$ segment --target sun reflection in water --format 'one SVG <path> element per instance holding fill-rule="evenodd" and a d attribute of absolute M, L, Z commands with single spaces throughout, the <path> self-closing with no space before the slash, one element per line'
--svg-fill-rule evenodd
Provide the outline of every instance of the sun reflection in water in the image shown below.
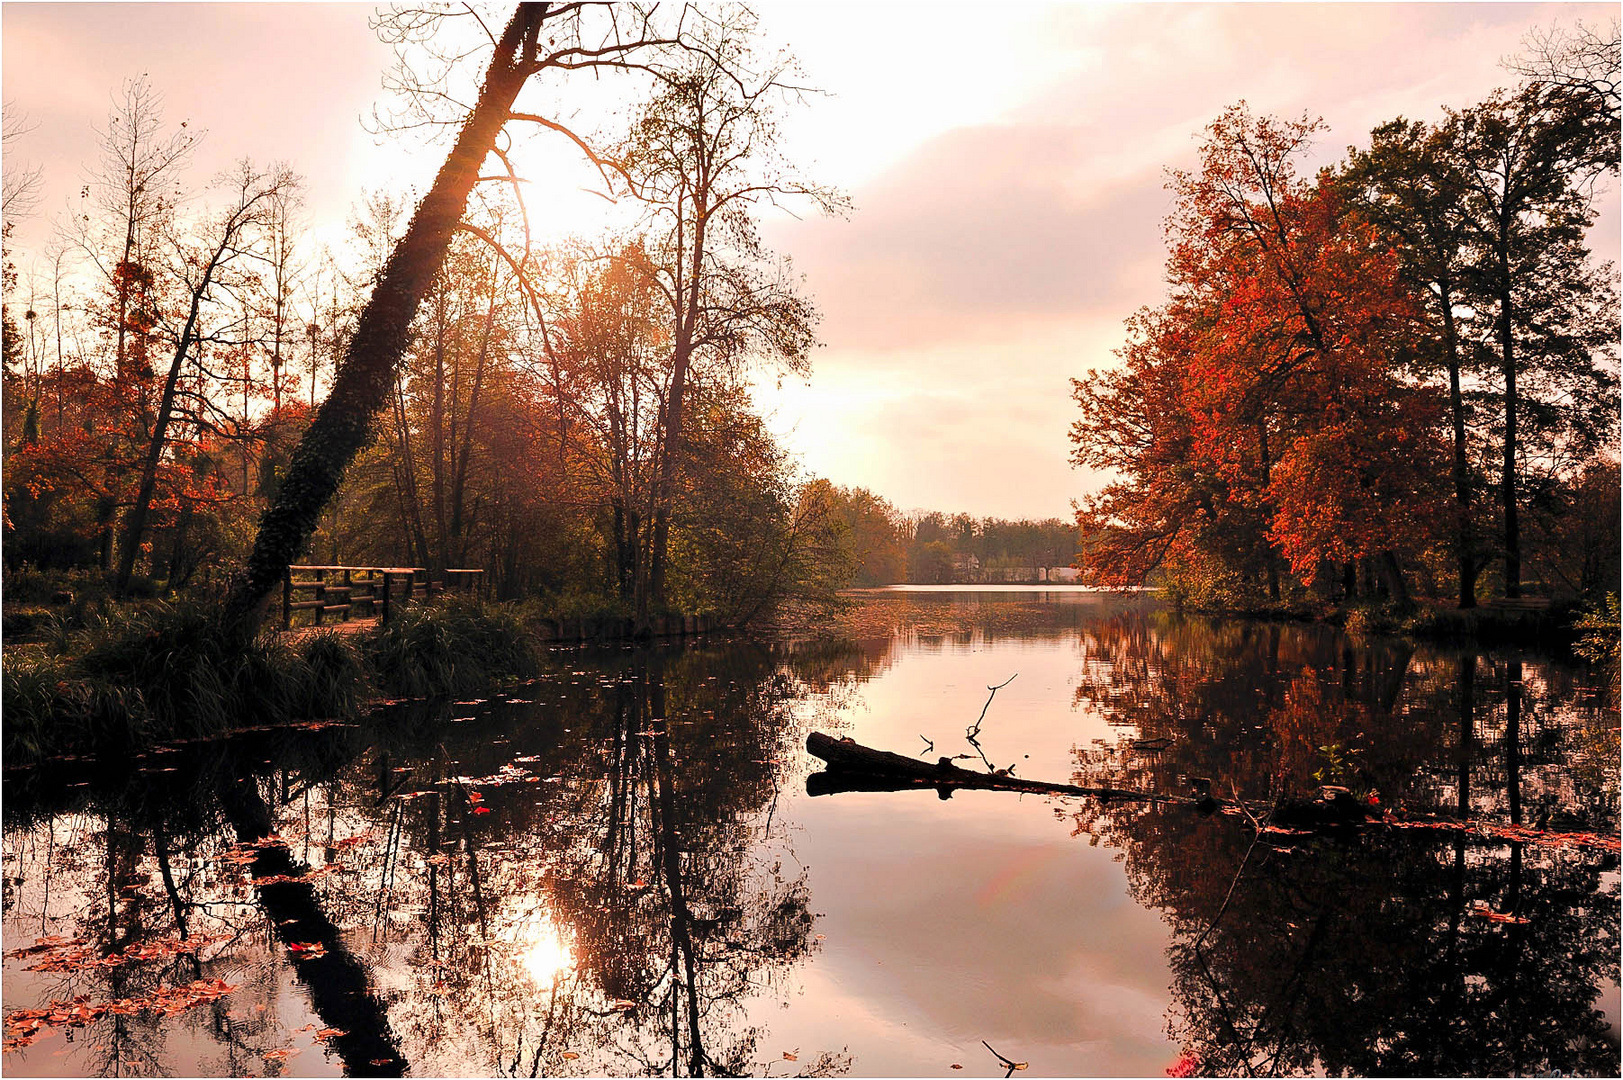
<path fill-rule="evenodd" d="M 519 942 L 519 963 L 532 980 L 541 985 L 551 984 L 574 967 L 574 960 L 570 946 L 550 920 L 542 918 L 532 923 Z"/>

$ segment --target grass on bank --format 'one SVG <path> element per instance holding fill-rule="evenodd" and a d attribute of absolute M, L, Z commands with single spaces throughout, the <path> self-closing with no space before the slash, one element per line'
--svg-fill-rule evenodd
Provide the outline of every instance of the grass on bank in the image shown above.
<path fill-rule="evenodd" d="M 265 632 L 244 646 L 231 643 L 212 606 L 193 603 L 164 603 L 93 617 L 81 628 L 45 632 L 38 643 L 6 647 L 3 659 L 3 752 L 8 764 L 24 764 L 61 753 L 115 753 L 163 740 L 210 737 L 243 727 L 300 720 L 354 718 L 376 694 L 409 697 L 465 694 L 536 673 L 539 662 L 521 622 L 511 608 L 464 597 L 446 597 L 431 604 L 406 609 L 388 624 L 360 634 L 314 633 L 296 640 Z"/>

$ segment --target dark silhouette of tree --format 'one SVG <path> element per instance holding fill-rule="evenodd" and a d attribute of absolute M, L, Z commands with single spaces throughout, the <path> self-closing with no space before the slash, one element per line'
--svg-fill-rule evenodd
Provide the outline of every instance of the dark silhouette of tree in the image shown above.
<path fill-rule="evenodd" d="M 198 248 L 176 238 L 176 277 L 185 287 L 185 316 L 174 337 L 173 356 L 161 391 L 135 497 L 125 516 L 115 586 L 119 593 L 126 592 L 143 542 L 162 457 L 168 445 L 170 426 L 175 413 L 177 388 L 183 368 L 201 342 L 215 338 L 205 320 L 204 307 L 217 302 L 217 293 L 241 287 L 241 282 L 230 280 L 238 263 L 266 256 L 260 249 L 267 236 L 260 235 L 274 222 L 279 200 L 291 197 L 299 181 L 284 167 L 261 173 L 245 160 L 228 180 L 234 197 Z"/>
<path fill-rule="evenodd" d="M 1343 176 L 1367 217 L 1400 240 L 1405 272 L 1433 311 L 1439 330 L 1440 362 L 1448 379 L 1448 403 L 1453 449 L 1451 472 L 1456 506 L 1454 537 L 1458 607 L 1474 608 L 1477 575 L 1486 560 L 1476 538 L 1472 512 L 1473 483 L 1467 427 L 1467 409 L 1461 375 L 1474 358 L 1474 350 L 1462 345 L 1459 315 L 1467 266 L 1469 236 L 1462 206 L 1467 182 L 1443 133 L 1423 123 L 1399 119 L 1373 129 L 1369 150 L 1351 150 Z"/>
<path fill-rule="evenodd" d="M 1442 134 L 1467 184 L 1459 207 L 1473 244 L 1471 271 L 1475 301 L 1493 314 L 1493 340 L 1501 396 L 1499 482 L 1506 596 L 1521 595 L 1523 554 L 1520 518 L 1529 485 L 1527 461 L 1542 459 L 1551 473 L 1589 457 L 1615 430 L 1617 373 L 1599 356 L 1615 339 L 1616 294 L 1607 275 L 1591 264 L 1583 235 L 1594 218 L 1588 180 L 1604 167 L 1597 160 L 1607 129 L 1596 125 L 1589 113 L 1571 108 L 1566 96 L 1545 94 L 1536 82 L 1514 94 L 1501 92 L 1478 106 L 1450 114 Z"/>

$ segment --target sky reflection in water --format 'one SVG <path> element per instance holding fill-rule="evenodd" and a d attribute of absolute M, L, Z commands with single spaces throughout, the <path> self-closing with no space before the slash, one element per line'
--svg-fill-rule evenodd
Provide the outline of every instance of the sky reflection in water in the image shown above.
<path fill-rule="evenodd" d="M 47 1020 L 3 1060 L 8 1074 L 576 1074 L 669 1072 L 888 1075 L 1003 1075 L 982 1039 L 1036 1075 L 1160 1074 L 1186 1055 L 1209 1072 L 1326 1070 L 1426 1075 L 1617 1071 L 1617 856 L 1585 848 L 1479 842 L 1417 830 L 1256 845 L 1244 820 L 1161 807 L 971 791 L 805 794 L 807 731 L 844 732 L 871 746 L 933 757 L 976 753 L 963 737 L 997 682 L 978 752 L 1023 776 L 1182 792 L 1193 775 L 1258 800 L 1335 781 L 1411 814 L 1460 811 L 1554 831 L 1617 832 L 1618 727 L 1575 670 L 1529 654 L 1457 652 L 1352 640 L 1323 627 L 1204 623 L 1087 593 L 867 593 L 840 640 L 555 652 L 556 673 L 494 701 L 400 708 L 364 726 L 261 733 L 147 757 L 134 777 L 76 763 L 6 778 L 4 993 L 9 1036 L 23 1041 L 29 1010 L 82 995 L 94 1009 L 123 1004 L 80 1027 Z M 161 1013 L 147 1007 L 157 990 L 218 978 L 235 989 Z"/>

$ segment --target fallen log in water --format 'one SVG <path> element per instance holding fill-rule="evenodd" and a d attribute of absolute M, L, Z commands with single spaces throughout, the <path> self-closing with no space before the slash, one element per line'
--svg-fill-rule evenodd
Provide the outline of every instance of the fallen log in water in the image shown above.
<path fill-rule="evenodd" d="M 1594 850 L 1616 856 L 1621 851 L 1619 837 L 1585 832 L 1559 832 L 1512 824 L 1430 817 L 1403 817 L 1355 799 L 1345 787 L 1325 785 L 1307 798 L 1282 799 L 1272 805 L 1215 799 L 1205 792 L 1203 781 L 1192 796 L 1171 795 L 1131 789 L 1060 784 L 1013 777 L 1004 772 L 980 773 L 960 768 L 944 757 L 933 763 L 863 746 L 851 739 L 814 732 L 807 737 L 807 752 L 827 763 L 827 770 L 807 776 L 807 793 L 816 796 L 858 791 L 870 792 L 935 789 L 943 800 L 961 788 L 1191 805 L 1204 814 L 1223 809 L 1226 814 L 1242 815 L 1274 844 L 1291 844 L 1292 838 L 1332 834 L 1346 835 L 1355 827 L 1421 831 L 1409 835 L 1464 836 L 1469 842 L 1511 844 L 1523 843 Z"/>
<path fill-rule="evenodd" d="M 1052 794 L 1198 805 L 1209 810 L 1221 805 L 1216 800 L 1107 787 L 1090 787 L 1030 780 L 1011 776 L 1007 772 L 979 773 L 957 767 L 946 757 L 932 763 L 866 747 L 848 738 L 813 732 L 807 738 L 807 751 L 827 763 L 827 771 L 807 777 L 808 793 L 814 796 L 849 791 L 887 791 L 934 787 L 944 799 L 957 789 L 1003 790 L 1035 794 Z"/>

